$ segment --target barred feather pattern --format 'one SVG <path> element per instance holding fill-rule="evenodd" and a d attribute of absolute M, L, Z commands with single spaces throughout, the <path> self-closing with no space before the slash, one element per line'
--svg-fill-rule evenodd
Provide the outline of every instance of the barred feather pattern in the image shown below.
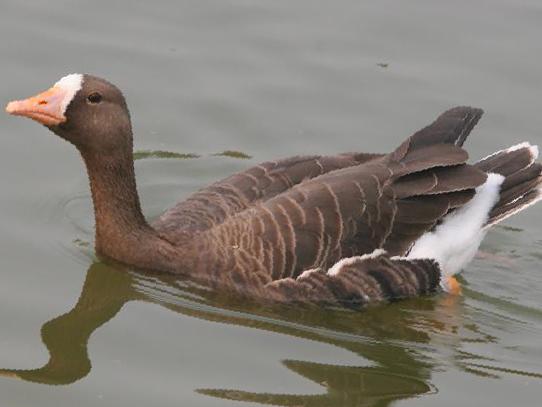
<path fill-rule="evenodd" d="M 181 240 L 187 231 L 196 232 L 209 229 L 220 224 L 229 217 L 249 208 L 253 205 L 267 200 L 281 193 L 302 182 L 331 171 L 361 164 L 381 155 L 377 154 L 353 153 L 346 153 L 334 156 L 298 156 L 276 161 L 264 162 L 249 169 L 231 176 L 199 191 L 165 212 L 152 224 L 155 228 L 168 235 L 169 239 L 173 241 Z"/>
<path fill-rule="evenodd" d="M 440 277 L 438 263 L 428 259 L 409 261 L 404 259 L 390 258 L 383 250 L 372 255 L 360 256 L 349 259 L 333 274 L 327 273 L 320 269 L 311 270 L 294 279 L 290 278 L 281 279 L 268 284 L 266 290 L 267 297 L 273 301 L 303 303 L 321 303 L 333 306 L 341 306 L 349 308 L 358 308 L 374 303 L 390 300 L 395 300 L 432 293 L 438 288 Z"/>

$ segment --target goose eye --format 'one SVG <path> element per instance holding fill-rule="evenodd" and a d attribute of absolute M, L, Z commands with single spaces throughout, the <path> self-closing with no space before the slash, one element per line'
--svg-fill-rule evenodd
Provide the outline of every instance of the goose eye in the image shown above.
<path fill-rule="evenodd" d="M 97 104 L 101 102 L 102 98 L 101 94 L 97 92 L 95 92 L 88 95 L 87 100 L 90 104 Z"/>

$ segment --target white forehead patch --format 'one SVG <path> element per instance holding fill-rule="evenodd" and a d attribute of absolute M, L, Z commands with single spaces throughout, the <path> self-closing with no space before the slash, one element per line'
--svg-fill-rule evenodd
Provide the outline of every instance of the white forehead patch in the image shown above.
<path fill-rule="evenodd" d="M 73 99 L 76 93 L 82 88 L 83 80 L 83 74 L 71 74 L 66 76 L 65 76 L 55 83 L 54 87 L 60 88 L 66 92 L 65 96 L 61 103 L 61 110 L 62 114 L 64 114 L 68 106 Z"/>

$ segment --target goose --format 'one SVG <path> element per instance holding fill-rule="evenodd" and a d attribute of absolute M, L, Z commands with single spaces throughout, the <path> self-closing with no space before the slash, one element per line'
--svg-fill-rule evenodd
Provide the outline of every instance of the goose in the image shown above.
<path fill-rule="evenodd" d="M 150 222 L 143 216 L 136 186 L 133 157 L 133 137 L 129 111 L 123 93 L 109 81 L 87 74 L 71 74 L 62 78 L 46 91 L 24 100 L 11 101 L 6 107 L 7 113 L 33 119 L 76 147 L 83 159 L 89 179 L 95 218 L 95 251 L 101 257 L 136 269 L 175 274 L 202 283 L 212 290 L 229 290 L 244 296 L 272 302 L 305 303 L 360 308 L 374 302 L 395 300 L 442 291 L 459 292 L 460 288 L 454 276 L 472 260 L 485 234 L 490 227 L 535 203 L 541 198 L 542 165 L 536 162 L 539 148 L 526 142 L 496 152 L 470 165 L 463 144 L 483 113 L 481 109 L 463 106 L 447 110 L 431 124 L 409 137 L 389 154 L 356 153 L 298 156 L 262 163 L 203 188 Z"/>

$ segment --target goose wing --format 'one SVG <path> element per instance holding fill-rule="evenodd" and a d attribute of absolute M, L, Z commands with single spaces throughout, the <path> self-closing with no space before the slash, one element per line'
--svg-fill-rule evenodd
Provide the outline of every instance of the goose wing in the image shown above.
<path fill-rule="evenodd" d="M 265 162 L 238 173 L 232 175 L 197 192 L 164 213 L 152 224 L 155 228 L 174 240 L 176 234 L 201 231 L 214 227 L 220 224 L 226 219 L 258 203 L 263 202 L 283 192 L 304 181 L 338 169 L 358 165 L 380 156 L 380 154 L 350 153 L 331 156 L 299 156 L 287 158 L 282 160 Z"/>
<path fill-rule="evenodd" d="M 403 255 L 422 234 L 431 229 L 450 211 L 465 204 L 473 197 L 475 188 L 484 183 L 487 177 L 484 171 L 465 163 L 469 155 L 460 146 L 482 113 L 479 109 L 460 107 L 444 113 L 433 124 L 411 136 L 393 152 L 385 156 L 378 157 L 359 165 L 335 170 L 300 183 L 280 194 L 229 218 L 219 226 L 210 229 L 198 239 L 208 259 L 201 264 L 216 270 L 240 270 L 248 275 L 256 268 L 266 271 L 272 280 L 298 277 L 303 271 L 311 269 L 328 269 L 340 259 L 372 252 L 382 247 L 392 255 Z"/>
<path fill-rule="evenodd" d="M 220 224 L 226 219 L 256 204 L 270 199 L 305 181 L 336 170 L 359 165 L 382 157 L 382 154 L 359 153 L 347 153 L 333 156 L 298 156 L 275 161 L 265 162 L 230 176 L 197 192 L 167 211 L 154 222 L 153 226 L 172 241 L 189 233 L 206 230 Z M 444 142 L 451 142 L 461 146 L 483 112 L 478 109 L 460 107 L 451 110 L 443 114 L 432 124 L 416 133 L 411 139 L 416 139 L 418 143 L 431 143 L 437 137 Z"/>

